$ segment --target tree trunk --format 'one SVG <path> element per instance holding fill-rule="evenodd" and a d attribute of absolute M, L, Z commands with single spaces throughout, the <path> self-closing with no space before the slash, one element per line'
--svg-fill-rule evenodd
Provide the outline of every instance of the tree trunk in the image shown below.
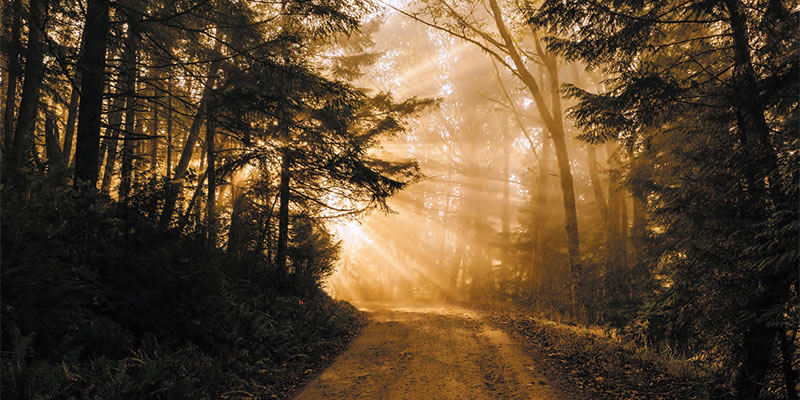
<path fill-rule="evenodd" d="M 570 291 L 572 314 L 577 315 L 579 299 L 577 297 L 580 293 L 580 286 L 579 282 L 581 274 L 579 238 L 576 206 L 572 174 L 571 173 L 565 138 L 562 136 L 553 135 L 554 144 L 557 164 L 558 164 L 564 209 L 565 213 L 565 229 L 567 236 L 567 245 L 570 268 Z"/>
<path fill-rule="evenodd" d="M 85 42 L 80 65 L 81 69 L 81 90 L 80 109 L 78 121 L 75 169 L 75 185 L 82 181 L 88 183 L 90 188 L 95 187 L 98 175 L 98 168 L 97 163 L 98 155 L 104 81 L 106 42 L 108 33 L 109 15 L 109 0 L 89 0 L 87 7 L 87 18 L 84 30 L 83 36 L 89 38 Z"/>
<path fill-rule="evenodd" d="M 503 145 L 502 175 L 504 180 L 502 193 L 503 199 L 501 207 L 501 232 L 503 236 L 504 247 L 510 243 L 511 210 L 512 208 L 510 194 L 510 181 L 511 177 L 510 164 L 511 144 L 512 140 L 509 136 L 507 120 L 501 120 L 502 125 Z"/>
<path fill-rule="evenodd" d="M 598 164 L 596 151 L 596 147 L 592 145 L 587 145 L 588 166 L 591 184 L 594 194 L 596 203 L 604 226 L 608 224 L 608 207 L 597 166 Z"/>
<path fill-rule="evenodd" d="M 624 193 L 621 187 L 620 173 L 619 148 L 613 141 L 607 144 L 609 180 L 608 178 L 608 194 L 607 245 L 607 256 L 606 289 L 609 296 L 619 301 L 625 298 L 624 279 L 626 269 L 623 230 L 622 219 L 624 203 Z"/>
<path fill-rule="evenodd" d="M 45 46 L 46 23 L 49 6 L 49 0 L 32 0 L 30 4 L 30 14 L 28 24 L 29 29 L 28 36 L 28 45 L 26 56 L 24 79 L 20 104 L 16 123 L 13 144 L 13 164 L 18 166 L 25 161 L 26 154 L 32 156 L 34 151 L 34 142 L 35 126 L 39 107 L 40 89 L 44 74 L 44 67 L 43 63 Z"/>
<path fill-rule="evenodd" d="M 168 87 L 167 94 L 168 98 L 167 121 L 167 125 L 166 162 L 166 172 L 165 176 L 167 181 L 171 180 L 172 172 L 172 133 L 173 128 L 172 109 L 172 76 L 170 72 L 168 79 Z"/>
<path fill-rule="evenodd" d="M 633 210 L 631 234 L 631 240 L 638 258 L 645 245 L 647 220 L 647 215 L 646 215 L 648 192 L 646 188 L 650 178 L 649 166 L 644 154 L 639 154 L 631 161 L 631 174 L 633 177 L 633 182 L 631 186 L 631 190 Z"/>
<path fill-rule="evenodd" d="M 168 187 L 165 200 L 163 212 L 159 221 L 159 225 L 163 230 L 168 227 L 175 209 L 177 198 L 183 186 L 185 175 L 192 157 L 194 148 L 199 136 L 200 131 L 204 118 L 204 109 L 210 95 L 211 89 L 215 84 L 217 79 L 216 75 L 219 67 L 219 62 L 215 61 L 210 64 L 204 91 L 200 101 L 189 132 L 186 139 L 179 161 L 175 168 L 173 178 Z M 219 51 L 221 42 L 217 41 L 215 45 L 215 50 Z"/>
<path fill-rule="evenodd" d="M 621 265 L 623 272 L 627 273 L 629 264 L 628 261 L 628 216 L 627 193 L 624 188 L 620 187 L 619 203 L 620 219 L 619 223 L 620 241 Z"/>
<path fill-rule="evenodd" d="M 193 194 L 188 203 L 185 211 L 181 217 L 178 224 L 179 229 L 177 230 L 182 231 L 188 223 L 189 216 L 190 216 L 197 201 L 201 194 L 203 185 L 207 177 L 208 171 L 206 168 L 203 172 L 198 179 L 197 185 L 194 190 Z"/>
<path fill-rule="evenodd" d="M 114 174 L 115 165 L 119 150 L 119 141 L 118 139 L 123 128 L 122 121 L 126 99 L 129 93 L 126 93 L 135 83 L 136 68 L 135 63 L 136 41 L 131 37 L 133 31 L 130 23 L 125 48 L 122 55 L 120 71 L 118 78 L 118 84 L 114 98 L 111 107 L 109 118 L 109 126 L 106 130 L 107 142 L 106 146 L 107 148 L 106 160 L 101 187 L 102 193 L 109 193 Z M 123 146 L 130 145 L 123 143 Z"/>
<path fill-rule="evenodd" d="M 208 185 L 206 215 L 207 233 L 208 246 L 213 249 L 216 248 L 217 237 L 216 228 L 216 180 L 215 159 L 216 155 L 215 146 L 215 125 L 212 113 L 207 103 L 206 139 L 207 153 L 207 165 Z"/>
<path fill-rule="evenodd" d="M 481 212 L 478 207 L 474 208 L 476 215 L 475 233 L 478 240 L 474 243 L 478 246 L 480 277 L 483 281 L 481 285 L 486 296 L 492 299 L 495 294 L 495 280 L 494 267 L 490 256 L 491 252 L 492 240 L 489 233 L 494 233 L 494 230 L 489 223 L 486 212 Z M 479 189 L 476 195 L 476 200 L 481 204 L 490 204 L 489 174 L 489 166 L 481 168 L 481 177 Z"/>
<path fill-rule="evenodd" d="M 51 169 L 61 169 L 65 166 L 62 152 L 58 142 L 58 138 L 59 136 L 57 122 L 52 112 L 48 111 L 46 114 L 45 127 L 45 148 L 48 162 Z"/>
<path fill-rule="evenodd" d="M 101 191 L 104 193 L 109 193 L 113 176 L 118 150 L 118 139 L 122 125 L 123 108 L 125 103 L 125 96 L 120 88 L 117 92 L 111 107 L 112 109 L 109 118 L 109 126 L 106 130 L 106 135 L 109 136 L 108 141 L 108 147 L 102 182 L 101 183 Z M 120 76 L 120 80 L 123 81 L 127 79 L 127 77 Z"/>
<path fill-rule="evenodd" d="M 736 93 L 733 104 L 741 116 L 738 122 L 744 135 L 752 135 L 753 162 L 744 170 L 751 182 L 769 182 L 766 191 L 760 190 L 761 206 L 767 209 L 774 207 L 779 209 L 796 206 L 796 198 L 792 199 L 786 194 L 791 186 L 779 171 L 777 154 L 770 140 L 771 131 L 766 119 L 764 104 L 759 91 L 760 85 L 752 61 L 749 35 L 745 17 L 742 11 L 743 4 L 738 0 L 725 0 L 724 4 L 728 12 L 728 21 L 733 42 L 734 60 L 734 78 L 733 83 Z M 784 299 L 784 295 L 789 289 L 789 275 L 797 273 L 796 266 L 774 272 L 779 275 L 773 279 L 759 278 L 763 292 L 752 303 L 754 312 L 761 317 L 752 319 L 745 324 L 745 332 L 742 345 L 742 359 L 737 372 L 734 387 L 739 398 L 758 398 L 769 366 L 777 330 L 770 326 L 770 321 L 763 321 L 763 315 L 769 307 L 774 305 L 776 299 Z M 752 173 L 750 168 L 756 168 L 759 172 Z"/>
<path fill-rule="evenodd" d="M 466 253 L 466 240 L 462 237 L 461 232 L 456 231 L 456 251 L 451 266 L 449 284 L 450 290 L 453 296 L 458 296 L 459 282 L 459 278 Z"/>
<path fill-rule="evenodd" d="M 573 180 L 567 148 L 565 134 L 563 127 L 560 100 L 558 70 L 554 60 L 547 70 L 550 80 L 554 129 L 550 130 L 554 146 L 559 173 L 565 217 L 565 229 L 567 237 L 567 245 L 570 269 L 570 289 L 572 316 L 577 315 L 579 304 L 581 274 L 579 233 Z"/>
<path fill-rule="evenodd" d="M 74 75 L 70 81 L 71 87 L 71 92 L 68 106 L 64 140 L 63 145 L 63 152 L 66 163 L 71 169 L 74 165 L 73 151 L 75 143 L 75 133 L 78 114 L 78 109 L 80 97 L 81 71 L 79 66 L 76 66 Z M 82 31 L 78 53 L 79 59 L 83 57 L 82 51 L 85 46 L 85 38 Z"/>
<path fill-rule="evenodd" d="M 146 105 L 142 102 L 137 101 L 136 104 L 139 108 L 137 109 L 139 117 L 135 118 L 135 124 L 133 146 L 133 159 L 131 175 L 132 176 L 131 183 L 132 184 L 131 191 L 135 193 L 137 189 L 141 187 L 145 178 L 145 144 L 149 143 L 144 133 L 146 117 L 148 111 Z M 137 94 L 143 90 L 143 84 L 137 87 Z"/>
<path fill-rule="evenodd" d="M 227 245 L 226 251 L 228 255 L 239 256 L 242 254 L 242 249 L 245 241 L 242 216 L 243 210 L 247 201 L 244 190 L 234 185 L 235 180 L 232 179 L 231 186 L 231 213 Z"/>
<path fill-rule="evenodd" d="M 159 96 L 157 83 L 154 84 L 153 92 L 152 115 L 153 115 L 152 128 L 150 146 L 150 169 L 153 176 L 157 175 L 158 162 L 159 120 L 159 112 L 157 98 Z M 159 73 L 154 73 L 156 82 L 158 82 L 160 78 Z"/>
<path fill-rule="evenodd" d="M 758 318 L 754 318 L 748 325 L 744 333 L 742 345 L 742 359 L 734 381 L 737 398 L 742 399 L 758 399 L 765 383 L 765 379 L 773 353 L 773 343 L 776 337 L 777 329 L 769 326 Z"/>
<path fill-rule="evenodd" d="M 80 97 L 78 89 L 78 85 L 81 80 L 79 72 L 76 72 L 75 78 L 73 80 L 71 93 L 68 107 L 68 111 L 63 147 L 63 154 L 67 165 L 72 165 L 72 151 L 75 137 L 75 127 L 78 111 L 78 106 Z"/>
<path fill-rule="evenodd" d="M 544 263 L 544 254 L 543 229 L 545 225 L 544 217 L 545 213 L 547 198 L 547 183 L 551 148 L 547 140 L 542 140 L 542 148 L 539 157 L 538 173 L 534 197 L 533 211 L 532 242 L 532 261 L 529 277 L 531 292 L 534 298 L 538 298 L 540 293 L 542 278 L 541 270 Z"/>
<path fill-rule="evenodd" d="M 725 0 L 725 4 L 729 14 L 729 22 L 733 39 L 734 57 L 734 73 L 736 77 L 737 102 L 746 115 L 749 129 L 755 137 L 759 150 L 756 155 L 763 157 L 766 165 L 764 176 L 772 175 L 770 181 L 777 181 L 769 188 L 774 188 L 772 193 L 778 193 L 783 186 L 783 181 L 779 175 L 776 151 L 770 141 L 770 129 L 766 120 L 763 102 L 758 90 L 760 86 L 752 62 L 749 40 L 745 18 L 742 14 L 740 0 Z"/>
<path fill-rule="evenodd" d="M 283 148 L 280 187 L 279 193 L 280 197 L 278 236 L 278 240 L 276 252 L 276 259 L 275 264 L 280 271 L 286 271 L 287 265 L 288 236 L 289 222 L 289 206 L 291 169 L 291 156 L 289 148 Z"/>
<path fill-rule="evenodd" d="M 10 7 L 11 17 L 11 32 L 8 46 L 6 50 L 7 68 L 6 93 L 3 114 L 3 122 L 4 136 L 3 151 L 13 148 L 14 118 L 14 111 L 16 104 L 17 81 L 20 73 L 19 56 L 21 44 L 20 43 L 20 34 L 22 22 L 21 13 L 21 0 L 14 0 Z"/>
<path fill-rule="evenodd" d="M 447 241 L 449 220 L 450 208 L 450 203 L 449 192 L 445 192 L 444 196 L 445 202 L 445 206 L 441 222 L 441 231 L 439 239 L 436 260 L 437 269 L 441 275 L 437 275 L 440 279 L 439 292 L 438 294 L 445 299 L 450 299 L 450 294 L 448 290 L 450 279 L 450 270 L 446 267 L 448 259 L 447 254 Z"/>
<path fill-rule="evenodd" d="M 138 23 L 134 17 L 128 16 L 128 31 L 126 41 L 126 47 L 123 57 L 121 74 L 125 78 L 121 77 L 122 91 L 126 96 L 125 109 L 124 142 L 123 140 L 120 174 L 120 181 L 118 189 L 118 198 L 120 202 L 126 203 L 130 194 L 131 184 L 131 176 L 133 167 L 134 145 L 132 140 L 134 135 L 137 103 L 136 98 L 136 92 L 137 70 L 136 65 L 138 46 Z"/>
<path fill-rule="evenodd" d="M 543 60 L 548 72 L 551 100 L 551 110 L 547 109 L 545 98 L 536 79 L 531 75 L 503 19 L 502 12 L 496 0 L 489 0 L 490 5 L 496 26 L 506 46 L 506 50 L 514 65 L 518 76 L 530 91 L 546 129 L 550 132 L 554 147 L 559 171 L 565 215 L 565 224 L 570 270 L 570 301 L 573 315 L 577 315 L 579 286 L 579 279 L 581 274 L 580 255 L 580 245 L 573 179 L 569 162 L 565 133 L 563 126 L 559 87 L 558 66 L 555 57 L 539 49 L 539 54 Z"/>

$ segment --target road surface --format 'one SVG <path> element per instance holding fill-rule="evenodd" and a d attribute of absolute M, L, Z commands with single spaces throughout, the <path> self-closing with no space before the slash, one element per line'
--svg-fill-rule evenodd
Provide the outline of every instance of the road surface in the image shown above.
<path fill-rule="evenodd" d="M 340 355 L 332 365 L 303 389 L 295 399 L 301 400 L 324 399 L 540 399 L 546 400 L 559 398 L 532 361 L 507 334 L 490 326 L 476 312 L 454 306 L 398 305 L 370 303 L 357 306 L 369 314 L 370 322 L 344 353 Z"/>

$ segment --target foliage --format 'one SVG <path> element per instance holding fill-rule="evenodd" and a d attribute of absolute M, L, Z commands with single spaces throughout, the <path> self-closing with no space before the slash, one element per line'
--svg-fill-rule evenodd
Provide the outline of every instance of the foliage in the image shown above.
<path fill-rule="evenodd" d="M 209 250 L 202 239 L 158 231 L 154 218 L 147 218 L 136 209 L 123 208 L 96 192 L 71 190 L 62 176 L 30 174 L 24 190 L 3 190 L 2 348 L 3 354 L 2 392 L 9 398 L 221 398 L 249 393 L 256 397 L 267 397 L 290 385 L 341 345 L 360 326 L 362 319 L 350 305 L 333 301 L 313 285 L 299 286 L 300 278 L 275 269 L 262 259 L 226 257 L 218 250 Z M 312 255 L 325 248 L 305 241 L 306 264 L 331 262 Z"/>
<path fill-rule="evenodd" d="M 796 26 L 800 13 L 784 1 L 734 1 L 666 2 L 619 1 L 608 5 L 591 2 L 545 1 L 540 7 L 527 9 L 530 22 L 549 30 L 548 47 L 569 59 L 582 61 L 606 74 L 604 91 L 595 93 L 569 85 L 563 91 L 579 103 L 568 112 L 587 133 L 580 138 L 593 143 L 616 140 L 625 145 L 632 158 L 644 158 L 649 164 L 649 179 L 638 179 L 636 170 L 630 174 L 629 188 L 646 194 L 649 230 L 643 259 L 648 265 L 637 272 L 656 285 L 648 285 L 643 307 L 629 327 L 651 344 L 676 349 L 712 364 L 739 397 L 773 397 L 782 390 L 766 377 L 781 364 L 790 371 L 796 354 L 777 351 L 780 330 L 796 331 L 798 321 L 787 321 L 785 315 L 793 309 L 798 296 L 796 223 L 798 216 L 797 175 L 786 166 L 797 163 L 797 58 L 799 42 L 790 25 Z M 793 387 L 791 373 L 787 373 L 784 388 Z"/>
<path fill-rule="evenodd" d="M 577 398 L 673 399 L 710 398 L 725 399 L 724 393 L 715 393 L 707 373 L 698 367 L 697 363 L 673 359 L 663 353 L 658 355 L 633 343 L 623 341 L 611 331 L 598 328 L 569 325 L 531 315 L 537 313 L 532 308 L 494 307 L 486 310 L 487 318 L 493 323 L 507 330 L 522 341 L 524 349 L 535 357 L 548 381 L 567 396 Z"/>

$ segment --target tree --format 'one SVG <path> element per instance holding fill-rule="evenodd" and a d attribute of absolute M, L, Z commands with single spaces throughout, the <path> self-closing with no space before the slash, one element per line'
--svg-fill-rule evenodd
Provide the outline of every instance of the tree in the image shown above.
<path fill-rule="evenodd" d="M 90 187 L 95 187 L 98 176 L 98 160 L 99 140 L 105 78 L 105 55 L 108 35 L 109 13 L 109 0 L 89 0 L 87 7 L 87 16 L 83 36 L 90 39 L 85 40 L 80 64 L 81 74 L 81 91 L 80 108 L 78 120 L 75 171 L 75 185 L 82 181 Z"/>
<path fill-rule="evenodd" d="M 797 218 L 797 173 L 787 166 L 797 162 L 797 110 L 794 97 L 798 86 L 798 41 L 791 27 L 798 23 L 798 12 L 781 1 L 749 1 L 727 0 L 704 2 L 617 2 L 612 5 L 584 2 L 545 1 L 540 8 L 530 10 L 531 22 L 549 28 L 548 47 L 568 59 L 579 59 L 608 73 L 607 91 L 595 94 L 572 87 L 568 92 L 580 101 L 571 114 L 580 126 L 594 128 L 583 138 L 593 142 L 616 139 L 633 145 L 635 160 L 642 154 L 650 156 L 653 203 L 647 202 L 647 215 L 658 229 L 658 257 L 668 272 L 654 301 L 660 315 L 684 327 L 670 339 L 699 333 L 691 345 L 730 356 L 724 361 L 739 398 L 757 398 L 764 387 L 764 378 L 775 359 L 774 344 L 777 333 L 787 323 L 781 316 L 797 295 L 796 266 L 798 262 L 796 246 L 785 235 L 796 229 L 783 218 Z M 684 321 L 679 310 L 692 302 L 702 303 L 706 312 L 702 321 Z"/>
<path fill-rule="evenodd" d="M 562 113 L 558 60 L 555 54 L 548 52 L 541 44 L 535 29 L 530 32 L 536 60 L 543 68 L 546 74 L 543 79 L 536 79 L 525 60 L 531 54 L 513 34 L 508 27 L 507 17 L 497 0 L 488 0 L 488 16 L 476 9 L 481 3 L 475 4 L 469 3 L 467 11 L 460 11 L 444 0 L 430 1 L 422 11 L 434 17 L 432 22 L 424 20 L 415 14 L 402 12 L 418 21 L 471 43 L 481 48 L 522 82 L 532 96 L 541 120 L 551 139 L 554 147 L 562 192 L 562 199 L 565 216 L 564 228 L 567 237 L 570 277 L 570 299 L 573 315 L 577 314 L 581 265 L 580 244 L 574 185 L 570 164 Z M 496 33 L 482 28 L 486 18 L 494 25 Z M 545 83 L 549 93 L 544 93 Z M 545 98 L 549 94 L 549 101 Z"/>
<path fill-rule="evenodd" d="M 29 29 L 22 92 L 15 130 L 13 146 L 12 163 L 18 164 L 34 156 L 34 135 L 39 107 L 40 89 L 44 73 L 43 59 L 44 61 L 47 13 L 49 8 L 49 0 L 33 0 L 30 5 L 28 24 Z M 14 99 L 7 98 L 10 104 L 14 105 Z"/>
<path fill-rule="evenodd" d="M 10 28 L 7 46 L 4 46 L 6 50 L 5 54 L 7 67 L 6 90 L 3 113 L 3 150 L 6 151 L 10 149 L 13 143 L 14 125 L 14 112 L 16 101 L 17 82 L 20 73 L 19 60 L 19 56 L 21 44 L 20 34 L 22 22 L 22 0 L 14 0 L 10 3 L 7 3 L 7 7 L 3 9 L 4 25 Z"/>

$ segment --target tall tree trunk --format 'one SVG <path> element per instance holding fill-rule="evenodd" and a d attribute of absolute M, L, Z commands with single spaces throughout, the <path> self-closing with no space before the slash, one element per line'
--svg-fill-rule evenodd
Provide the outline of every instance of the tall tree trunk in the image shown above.
<path fill-rule="evenodd" d="M 501 120 L 502 125 L 503 147 L 502 174 L 504 181 L 503 183 L 501 213 L 501 232 L 503 236 L 504 246 L 509 244 L 511 220 L 511 209 L 512 209 L 510 193 L 510 187 L 511 173 L 510 169 L 511 139 L 509 135 L 507 120 Z"/>
<path fill-rule="evenodd" d="M 59 136 L 57 123 L 54 113 L 48 110 L 46 114 L 45 127 L 45 147 L 47 160 L 51 169 L 61 169 L 65 166 L 62 152 L 58 142 L 58 138 Z"/>
<path fill-rule="evenodd" d="M 598 166 L 596 147 L 592 145 L 587 145 L 587 159 L 591 185 L 594 193 L 595 199 L 602 221 L 603 225 L 608 224 L 608 205 L 607 205 L 603 187 L 598 171 L 597 164 Z"/>
<path fill-rule="evenodd" d="M 449 289 L 450 279 L 450 270 L 446 267 L 448 259 L 447 254 L 447 240 L 449 224 L 450 204 L 449 192 L 445 192 L 444 197 L 445 204 L 442 217 L 441 225 L 441 233 L 439 237 L 436 266 L 441 275 L 440 276 L 439 294 L 442 298 L 449 299 L 450 297 Z"/>
<path fill-rule="evenodd" d="M 158 133 L 159 127 L 159 122 L 158 105 L 153 103 L 153 121 L 152 132 L 153 138 L 151 139 L 150 156 L 150 169 L 154 176 L 157 174 L 158 164 L 158 150 L 159 142 L 158 144 L 159 137 Z"/>
<path fill-rule="evenodd" d="M 206 141 L 207 151 L 207 165 L 208 185 L 206 213 L 207 235 L 208 244 L 209 248 L 216 248 L 217 237 L 216 230 L 216 180 L 215 159 L 216 155 L 215 146 L 215 125 L 212 113 L 207 103 Z"/>
<path fill-rule="evenodd" d="M 72 155 L 75 138 L 75 132 L 78 113 L 78 108 L 80 97 L 80 92 L 81 74 L 79 66 L 75 71 L 74 75 L 70 81 L 71 92 L 67 112 L 67 120 L 65 128 L 65 132 L 63 146 L 63 152 L 65 164 L 71 168 L 74 162 Z M 81 52 L 85 45 L 85 38 L 81 33 L 81 36 L 78 53 L 79 59 L 83 57 Z"/>
<path fill-rule="evenodd" d="M 734 57 L 734 73 L 736 77 L 737 104 L 744 112 L 750 133 L 755 135 L 755 142 L 758 149 L 756 156 L 764 157 L 765 175 L 773 175 L 770 180 L 778 184 L 770 185 L 773 194 L 779 192 L 784 186 L 777 167 L 777 156 L 775 150 L 770 141 L 770 129 L 765 116 L 764 105 L 758 90 L 760 86 L 752 61 L 749 38 L 746 21 L 741 9 L 743 6 L 739 0 L 724 0 L 729 16 L 728 20 L 733 39 Z"/>
<path fill-rule="evenodd" d="M 458 290 L 458 279 L 461 267 L 462 260 L 466 251 L 464 242 L 460 235 L 456 234 L 456 250 L 453 258 L 450 264 L 450 270 L 448 282 L 448 289 L 452 296 L 457 296 Z"/>
<path fill-rule="evenodd" d="M 511 230 L 511 225 L 512 211 L 510 181 L 512 179 L 510 167 L 510 161 L 512 139 L 509 133 L 509 121 L 506 117 L 500 120 L 502 124 L 503 146 L 502 175 L 504 180 L 502 192 L 501 219 L 501 261 L 504 269 L 508 270 L 511 264 L 511 249 L 512 245 Z M 515 284 L 513 288 L 515 296 L 519 288 L 519 284 Z M 522 271 L 518 271 L 516 282 L 521 279 Z"/>
<path fill-rule="evenodd" d="M 75 76 L 72 82 L 72 88 L 67 113 L 67 119 L 64 138 L 63 149 L 63 154 L 67 165 L 72 165 L 72 152 L 75 139 L 75 128 L 78 112 L 78 107 L 80 96 L 78 88 L 79 83 L 81 80 L 80 74 L 77 70 Z"/>
<path fill-rule="evenodd" d="M 20 34 L 22 22 L 21 13 L 21 0 L 13 0 L 8 10 L 11 14 L 11 20 L 10 25 L 11 29 L 9 43 L 6 50 L 7 68 L 6 90 L 3 114 L 3 122 L 4 135 L 3 151 L 13 148 L 14 120 L 14 111 L 16 104 L 17 81 L 20 73 L 19 56 L 21 44 Z"/>
<path fill-rule="evenodd" d="M 189 201 L 186 209 L 183 214 L 180 218 L 178 224 L 178 230 L 182 232 L 188 223 L 190 215 L 192 214 L 194 206 L 201 194 L 204 183 L 206 180 L 208 172 L 206 168 L 203 172 L 198 179 L 197 186 L 196 186 L 192 196 Z"/>
<path fill-rule="evenodd" d="M 608 204 L 607 233 L 607 257 L 606 288 L 608 295 L 620 302 L 625 296 L 623 283 L 625 270 L 624 241 L 622 230 L 622 209 L 624 205 L 624 193 L 621 187 L 620 173 L 619 148 L 613 141 L 607 144 L 609 180 L 608 178 Z"/>
<path fill-rule="evenodd" d="M 242 215 L 247 199 L 243 189 L 235 185 L 236 179 L 231 179 L 231 213 L 228 237 L 227 246 L 226 250 L 227 254 L 237 256 L 241 255 L 245 240 L 245 232 L 243 228 L 243 220 Z"/>
<path fill-rule="evenodd" d="M 123 110 L 125 103 L 125 97 L 121 87 L 117 91 L 111 106 L 111 112 L 109 118 L 109 125 L 105 132 L 108 137 L 108 147 L 102 182 L 101 183 L 101 191 L 104 193 L 109 193 L 113 176 L 118 150 L 119 135 L 122 128 L 122 122 Z M 125 81 L 128 79 L 125 75 L 127 68 L 123 67 L 120 77 L 120 81 Z"/>
<path fill-rule="evenodd" d="M 131 192 L 135 193 L 142 185 L 145 178 L 145 169 L 144 165 L 146 160 L 145 153 L 145 145 L 150 142 L 146 140 L 145 129 L 145 122 L 148 109 L 144 103 L 137 101 L 138 111 L 138 116 L 135 120 L 135 124 L 133 145 L 133 155 L 132 174 L 131 184 L 132 182 Z M 137 93 L 143 89 L 142 84 L 137 89 Z"/>
<path fill-rule="evenodd" d="M 280 197 L 279 214 L 278 239 L 275 264 L 280 271 L 286 271 L 287 265 L 288 235 L 289 225 L 289 208 L 290 186 L 291 173 L 290 170 L 292 162 L 291 159 L 291 150 L 288 148 L 284 148 L 282 154 L 281 176 L 279 194 Z"/>
<path fill-rule="evenodd" d="M 259 219 L 259 233 L 256 239 L 256 242 L 254 247 L 254 251 L 260 254 L 264 249 L 264 243 L 267 235 L 270 229 L 270 221 L 272 214 L 272 207 L 268 213 L 260 212 L 258 213 Z M 346 250 L 343 254 L 342 258 L 343 266 L 346 262 Z M 268 204 L 269 198 L 267 194 L 264 198 L 264 205 Z M 268 253 L 268 259 L 270 259 L 270 255 Z M 273 200 L 273 209 L 275 203 Z"/>
<path fill-rule="evenodd" d="M 650 168 L 644 152 L 635 156 L 631 162 L 631 176 L 633 177 L 631 186 L 632 206 L 633 213 L 632 220 L 632 225 L 630 237 L 636 253 L 636 259 L 640 256 L 645 244 L 647 220 L 647 213 L 646 215 L 648 192 L 646 187 L 650 179 Z"/>
<path fill-rule="evenodd" d="M 541 151 L 539 155 L 537 181 L 533 201 L 533 219 L 534 221 L 532 229 L 532 256 L 531 269 L 529 275 L 530 286 L 531 292 L 534 298 L 538 298 L 541 288 L 541 284 L 543 276 L 541 271 L 544 264 L 544 250 L 543 229 L 545 225 L 545 213 L 547 198 L 547 186 L 549 165 L 551 150 L 550 144 L 543 138 Z"/>
<path fill-rule="evenodd" d="M 173 214 L 175 210 L 176 202 L 179 194 L 182 189 L 186 173 L 193 154 L 194 147 L 198 139 L 200 131 L 204 118 L 204 110 L 212 89 L 216 83 L 217 77 L 216 75 L 219 68 L 219 61 L 214 61 L 209 67 L 208 73 L 205 84 L 205 88 L 184 145 L 179 161 L 175 168 L 174 174 L 167 190 L 163 211 L 159 221 L 159 225 L 162 229 L 166 229 L 169 225 Z M 215 45 L 215 52 L 218 52 L 221 46 L 218 40 Z"/>
<path fill-rule="evenodd" d="M 548 74 L 550 81 L 554 129 L 550 131 L 554 146 L 559 173 L 565 218 L 565 227 L 570 268 L 570 290 L 572 314 L 577 315 L 579 305 L 581 271 L 580 256 L 580 244 L 573 178 L 571 170 L 562 118 L 559 87 L 558 69 L 553 58 L 548 68 Z"/>
<path fill-rule="evenodd" d="M 157 73 L 154 73 L 155 77 L 155 83 L 153 89 L 153 94 L 152 113 L 153 117 L 152 124 L 152 130 L 151 134 L 152 138 L 150 142 L 150 169 L 153 176 L 157 176 L 158 160 L 159 125 L 159 112 L 157 99 L 159 95 L 158 90 L 158 82 L 161 76 Z"/>
<path fill-rule="evenodd" d="M 723 0 L 728 13 L 728 22 L 733 40 L 734 62 L 734 79 L 733 83 L 736 93 L 733 104 L 743 117 L 738 121 L 744 135 L 752 135 L 753 161 L 749 167 L 744 170 L 751 182 L 770 182 L 765 190 L 760 190 L 761 206 L 767 209 L 772 208 L 795 207 L 797 200 L 786 194 L 790 185 L 779 171 L 777 154 L 770 140 L 771 131 L 767 122 L 764 103 L 759 90 L 761 86 L 753 65 L 751 52 L 750 39 L 745 15 L 741 9 L 746 6 L 739 0 Z M 741 349 L 741 359 L 734 384 L 738 398 L 759 398 L 769 366 L 777 331 L 764 315 L 777 299 L 782 302 L 792 280 L 789 276 L 797 274 L 796 265 L 773 272 L 777 277 L 769 279 L 762 274 L 759 278 L 761 284 L 760 293 L 751 296 L 752 311 L 760 317 L 750 319 L 745 325 L 745 332 Z"/>
<path fill-rule="evenodd" d="M 486 296 L 492 298 L 495 293 L 495 280 L 494 267 L 490 258 L 492 242 L 490 235 L 494 230 L 488 222 L 487 214 L 479 211 L 475 207 L 476 215 L 475 234 L 478 239 L 475 243 L 478 248 L 479 260 L 479 267 L 481 274 L 482 286 Z M 489 179 L 489 166 L 481 168 L 481 177 L 479 189 L 476 195 L 476 200 L 481 204 L 490 204 Z"/>
<path fill-rule="evenodd" d="M 167 181 L 171 180 L 172 172 L 172 139 L 173 129 L 172 106 L 172 75 L 169 71 L 168 82 L 167 98 L 168 103 L 167 116 L 167 127 L 166 160 L 166 172 L 165 176 Z"/>
<path fill-rule="evenodd" d="M 503 19 L 502 11 L 496 0 L 489 0 L 490 5 L 495 24 L 504 42 L 507 52 L 513 63 L 518 76 L 530 91 L 546 129 L 550 132 L 555 151 L 561 184 L 563 204 L 565 213 L 565 227 L 570 269 L 570 301 L 573 315 L 577 314 L 578 305 L 579 281 L 581 275 L 580 254 L 580 245 L 573 179 L 570 167 L 560 101 L 558 67 L 556 57 L 545 52 L 536 39 L 538 46 L 537 50 L 547 68 L 551 99 L 551 109 L 548 110 L 544 96 L 536 79 L 530 73 L 516 44 Z"/>
<path fill-rule="evenodd" d="M 89 38 L 85 42 L 80 65 L 81 69 L 81 90 L 80 109 L 78 121 L 75 170 L 75 183 L 86 182 L 91 188 L 95 187 L 98 175 L 98 168 L 97 163 L 103 98 L 106 43 L 108 34 L 109 16 L 109 0 L 88 0 L 86 21 L 83 36 Z"/>
<path fill-rule="evenodd" d="M 131 188 L 131 176 L 133 168 L 134 147 L 133 138 L 134 138 L 137 102 L 136 97 L 136 92 L 137 70 L 136 65 L 139 37 L 138 26 L 138 22 L 134 16 L 128 16 L 128 29 L 126 41 L 126 47 L 123 55 L 121 77 L 122 93 L 126 95 L 125 108 L 125 113 L 124 138 L 122 149 L 120 172 L 120 181 L 118 189 L 118 197 L 120 202 L 127 203 Z"/>
<path fill-rule="evenodd" d="M 45 46 L 45 36 L 47 16 L 49 5 L 49 0 L 31 0 L 30 7 L 28 42 L 26 57 L 24 79 L 20 104 L 15 129 L 12 162 L 17 166 L 24 162 L 26 155 L 33 156 L 35 139 L 35 126 L 39 107 L 40 89 L 44 74 L 44 67 L 43 63 Z"/>
<path fill-rule="evenodd" d="M 624 188 L 620 188 L 619 202 L 620 218 L 619 224 L 620 240 L 621 265 L 626 275 L 627 273 L 629 264 L 628 261 L 628 238 L 629 234 L 628 229 L 628 217 L 627 192 Z"/>

